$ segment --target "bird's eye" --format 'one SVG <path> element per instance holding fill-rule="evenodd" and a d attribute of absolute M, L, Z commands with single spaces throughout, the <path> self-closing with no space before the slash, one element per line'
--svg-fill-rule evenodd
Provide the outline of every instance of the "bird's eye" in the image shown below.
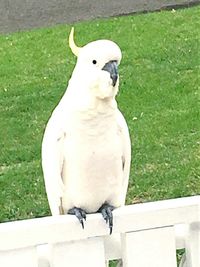
<path fill-rule="evenodd" d="M 92 62 L 94 65 L 98 63 L 96 62 L 98 61 L 94 60 Z"/>

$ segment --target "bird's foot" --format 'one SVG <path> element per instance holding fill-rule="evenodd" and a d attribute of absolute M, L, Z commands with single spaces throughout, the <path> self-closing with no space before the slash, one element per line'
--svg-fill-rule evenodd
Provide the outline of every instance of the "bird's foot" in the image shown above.
<path fill-rule="evenodd" d="M 73 215 L 75 215 L 78 219 L 81 224 L 83 229 L 84 229 L 84 219 L 86 222 L 86 213 L 83 209 L 74 207 L 75 208 L 70 209 L 68 212 L 68 214 Z"/>
<path fill-rule="evenodd" d="M 112 212 L 114 209 L 115 208 L 111 205 L 104 203 L 106 204 L 103 204 L 99 210 L 97 211 L 101 213 L 103 217 L 106 222 L 107 223 L 109 224 L 110 234 L 112 234 L 113 224 L 113 216 Z"/>

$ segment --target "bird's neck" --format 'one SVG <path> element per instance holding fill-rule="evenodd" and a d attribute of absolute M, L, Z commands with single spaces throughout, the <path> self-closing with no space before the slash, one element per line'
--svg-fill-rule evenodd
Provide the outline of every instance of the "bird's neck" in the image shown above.
<path fill-rule="evenodd" d="M 68 103 L 67 105 L 73 110 L 79 111 L 82 112 L 86 111 L 91 111 L 99 113 L 109 113 L 114 112 L 117 108 L 117 103 L 114 96 L 103 98 L 96 97 L 96 96 L 91 94 L 91 92 L 87 92 L 87 90 L 84 90 L 84 88 L 80 86 L 73 86 L 73 88 L 69 88 L 71 87 L 69 86 L 66 92 L 64 97 L 65 97 Z"/>

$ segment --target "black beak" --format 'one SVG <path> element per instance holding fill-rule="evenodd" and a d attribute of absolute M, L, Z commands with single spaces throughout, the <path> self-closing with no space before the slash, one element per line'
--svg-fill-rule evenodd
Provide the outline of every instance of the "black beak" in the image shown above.
<path fill-rule="evenodd" d="M 112 83 L 113 87 L 115 86 L 118 78 L 118 72 L 117 61 L 108 61 L 110 62 L 106 63 L 102 69 L 102 70 L 107 71 L 110 73 L 110 78 L 112 79 Z"/>

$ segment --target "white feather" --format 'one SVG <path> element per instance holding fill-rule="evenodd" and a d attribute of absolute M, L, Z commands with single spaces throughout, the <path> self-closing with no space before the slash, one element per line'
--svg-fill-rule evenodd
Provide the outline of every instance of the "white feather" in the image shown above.
<path fill-rule="evenodd" d="M 82 48 L 75 68 L 71 78 L 66 92 L 50 118 L 45 131 L 42 147 L 42 164 L 47 195 L 52 215 L 59 215 L 61 206 L 66 214 L 70 208 L 77 207 L 81 208 L 90 213 L 95 212 L 106 202 L 116 207 L 118 207 L 124 204 L 127 190 L 130 166 L 131 153 L 129 133 L 127 125 L 123 116 L 118 109 L 115 99 L 118 89 L 118 82 L 113 88 L 109 73 L 101 69 L 109 60 L 115 60 L 119 63 L 121 59 L 121 52 L 118 46 L 114 42 L 103 40 L 89 43 L 89 44 Z M 92 63 L 92 58 L 97 61 L 96 67 Z"/>

